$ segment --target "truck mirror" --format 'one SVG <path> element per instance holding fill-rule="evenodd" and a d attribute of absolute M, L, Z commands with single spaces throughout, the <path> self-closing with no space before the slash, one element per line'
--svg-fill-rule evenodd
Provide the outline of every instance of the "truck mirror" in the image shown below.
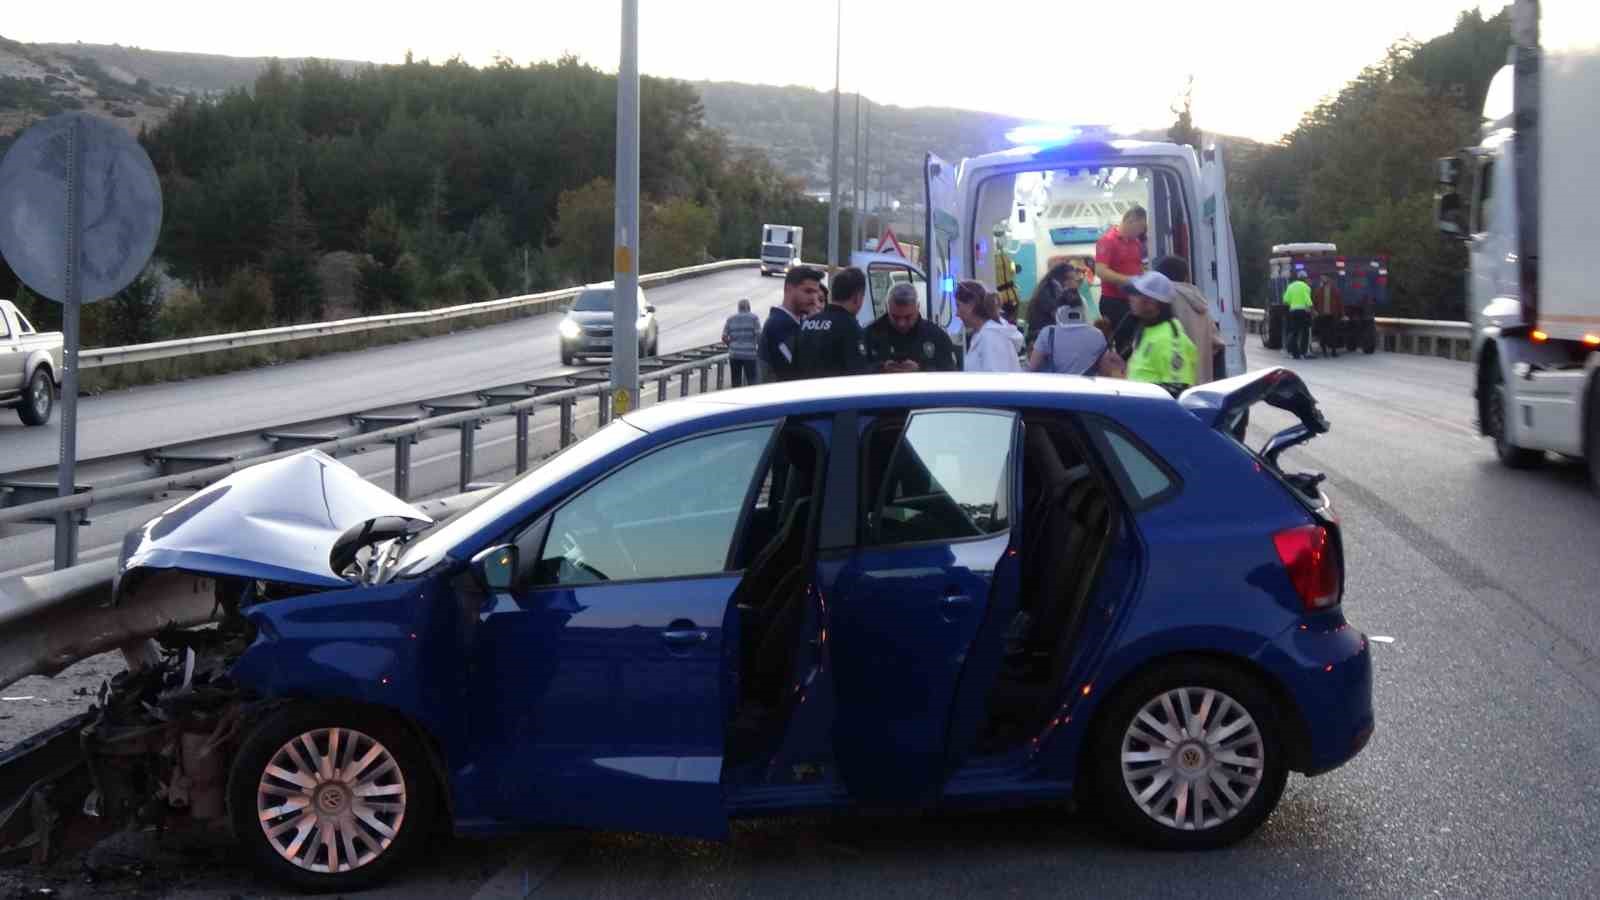
<path fill-rule="evenodd" d="M 1435 205 L 1435 217 L 1436 225 L 1441 234 L 1457 240 L 1466 240 L 1469 235 L 1465 206 L 1458 192 L 1452 190 L 1436 194 Z"/>
<path fill-rule="evenodd" d="M 1462 166 L 1460 157 L 1444 157 L 1437 160 L 1437 176 L 1439 184 L 1454 188 L 1459 184 Z"/>

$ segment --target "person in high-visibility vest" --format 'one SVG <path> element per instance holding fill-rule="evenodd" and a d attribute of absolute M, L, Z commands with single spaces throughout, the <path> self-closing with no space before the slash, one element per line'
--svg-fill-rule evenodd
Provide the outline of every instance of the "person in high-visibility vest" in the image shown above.
<path fill-rule="evenodd" d="M 1283 299 L 1288 315 L 1287 323 L 1286 347 L 1294 359 L 1301 359 L 1309 354 L 1310 329 L 1312 322 L 1313 299 L 1311 290 L 1305 279 L 1304 271 L 1297 271 L 1294 280 L 1286 289 Z"/>
<path fill-rule="evenodd" d="M 1173 307 L 1177 292 L 1171 281 L 1160 272 L 1150 271 L 1137 276 L 1127 282 L 1125 286 L 1130 302 L 1130 314 L 1138 319 L 1139 323 L 1132 352 L 1127 364 L 1127 376 L 1129 380 L 1160 384 L 1175 395 L 1196 383 L 1197 348 L 1175 319 Z"/>

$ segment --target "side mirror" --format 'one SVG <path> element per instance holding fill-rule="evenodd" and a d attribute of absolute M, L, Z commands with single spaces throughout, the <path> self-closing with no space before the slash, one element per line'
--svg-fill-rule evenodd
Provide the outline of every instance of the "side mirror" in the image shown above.
<path fill-rule="evenodd" d="M 1435 222 L 1440 233 L 1455 240 L 1466 240 L 1470 237 L 1465 206 L 1459 193 L 1453 190 L 1438 193 L 1435 198 Z"/>
<path fill-rule="evenodd" d="M 1453 188 L 1459 185 L 1462 167 L 1462 160 L 1458 157 L 1444 157 L 1438 159 L 1436 163 L 1437 171 L 1437 179 L 1439 184 Z"/>
<path fill-rule="evenodd" d="M 518 552 L 515 545 L 507 544 L 491 547 L 482 551 L 474 557 L 471 563 L 472 571 L 480 586 L 490 592 L 507 592 L 511 590 L 517 569 Z"/>

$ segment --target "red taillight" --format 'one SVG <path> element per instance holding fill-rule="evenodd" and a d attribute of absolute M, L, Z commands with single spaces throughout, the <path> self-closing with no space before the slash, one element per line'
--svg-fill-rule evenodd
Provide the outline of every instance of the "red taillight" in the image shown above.
<path fill-rule="evenodd" d="M 1342 586 L 1341 564 L 1333 550 L 1327 527 L 1312 524 L 1286 530 L 1273 535 L 1275 547 L 1307 612 L 1323 611 L 1339 604 Z"/>

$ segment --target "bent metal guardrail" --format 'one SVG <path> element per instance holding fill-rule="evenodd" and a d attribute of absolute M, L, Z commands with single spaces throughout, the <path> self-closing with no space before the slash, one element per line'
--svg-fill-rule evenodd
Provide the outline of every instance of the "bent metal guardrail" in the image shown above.
<path fill-rule="evenodd" d="M 1469 360 L 1473 328 L 1469 322 L 1378 317 L 1374 319 L 1379 333 L 1380 347 L 1389 352 L 1398 352 L 1449 358 L 1459 360 Z M 1264 309 L 1245 307 L 1244 314 L 1252 333 L 1260 334 L 1265 321 Z"/>
<path fill-rule="evenodd" d="M 472 483 L 475 433 L 483 420 L 507 416 L 516 417 L 516 471 L 520 474 L 528 469 L 530 419 L 539 407 L 559 406 L 561 410 L 561 447 L 567 447 L 574 439 L 574 407 L 583 397 L 596 399 L 598 424 L 605 425 L 610 419 L 611 395 L 609 380 L 597 377 L 593 383 L 494 405 L 443 414 L 289 450 L 229 462 L 177 474 L 99 488 L 91 487 L 75 495 L 0 508 L 0 524 L 44 519 L 62 512 L 79 512 L 100 503 L 127 498 L 154 496 L 166 492 L 201 488 L 234 472 L 268 461 L 284 458 L 312 448 L 332 455 L 378 443 L 393 443 L 395 458 L 395 494 L 404 500 L 409 492 L 411 446 L 420 433 L 454 428 L 460 431 L 459 488 L 465 494 Z M 667 400 L 671 381 L 678 378 L 680 398 L 690 393 L 691 376 L 698 372 L 700 393 L 721 389 L 725 383 L 728 354 L 707 348 L 701 358 L 659 370 L 640 372 L 641 388 L 654 381 L 657 402 Z M 710 385 L 715 372 L 715 389 Z"/>
<path fill-rule="evenodd" d="M 305 340 L 406 326 L 424 325 L 461 318 L 525 308 L 534 313 L 552 311 L 561 303 L 575 296 L 583 288 L 575 287 L 560 290 L 471 303 L 435 309 L 279 327 L 115 347 L 82 350 L 79 355 L 83 369 L 100 368 Z M 642 287 L 662 285 L 724 271 L 758 266 L 759 260 L 742 259 L 718 262 L 639 276 Z"/>

